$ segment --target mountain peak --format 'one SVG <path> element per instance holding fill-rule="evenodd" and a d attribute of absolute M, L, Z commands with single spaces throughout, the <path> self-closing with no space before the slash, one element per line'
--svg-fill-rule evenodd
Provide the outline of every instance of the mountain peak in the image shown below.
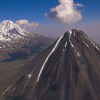
<path fill-rule="evenodd" d="M 9 20 L 5 20 L 1 23 L 8 23 L 6 22 L 11 23 L 15 23 L 13 21 Z"/>
<path fill-rule="evenodd" d="M 26 31 L 19 26 L 14 23 L 13 21 L 9 20 L 5 20 L 1 23 L 0 28 L 0 42 L 1 48 L 4 47 L 6 48 L 6 46 L 3 46 L 7 44 L 7 46 L 9 42 L 9 45 L 13 43 L 16 43 L 17 41 L 17 43 L 21 40 L 25 40 L 26 42 L 25 38 L 29 38 L 34 37 L 32 33 Z"/>
<path fill-rule="evenodd" d="M 82 30 L 77 29 L 74 29 L 70 30 L 64 33 L 67 34 L 69 35 L 70 38 L 73 34 L 75 36 L 76 35 L 84 33 L 85 32 L 80 31 Z"/>
<path fill-rule="evenodd" d="M 0 28 L 0 32 L 5 33 L 5 34 L 8 33 L 9 30 L 16 29 L 17 31 L 23 33 L 21 32 L 25 32 L 25 30 L 21 28 L 19 27 L 21 26 L 19 26 L 12 21 L 10 20 L 4 20 L 1 24 Z"/>
<path fill-rule="evenodd" d="M 5 31 L 6 32 L 12 29 L 17 25 L 13 24 L 15 23 L 10 20 L 4 20 L 1 24 L 1 28 L 0 26 L 1 31 Z"/>

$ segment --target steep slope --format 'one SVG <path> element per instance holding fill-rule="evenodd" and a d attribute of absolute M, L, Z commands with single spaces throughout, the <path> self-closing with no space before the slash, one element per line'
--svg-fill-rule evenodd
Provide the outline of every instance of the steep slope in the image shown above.
<path fill-rule="evenodd" d="M 5 60 L 6 58 L 6 62 L 9 58 L 11 58 L 10 60 L 15 58 L 16 60 L 19 57 L 20 59 L 23 58 L 27 57 L 29 55 L 38 53 L 45 48 L 50 45 L 53 40 L 53 39 L 46 37 L 33 33 L 31 33 L 27 31 L 26 30 L 21 28 L 17 25 L 11 21 L 10 20 L 6 20 L 2 22 L 0 28 L 0 52 L 3 52 L 1 53 L 0 54 L 0 60 Z M 18 56 L 19 54 L 20 56 Z"/>
<path fill-rule="evenodd" d="M 48 48 L 46 49 L 42 52 L 35 58 L 27 63 L 28 64 L 23 65 L 24 67 L 28 67 L 29 70 L 25 73 L 23 73 L 21 77 L 15 82 L 12 84 L 2 93 L 1 100 L 100 100 L 100 47 L 93 42 L 85 33 L 79 30 L 75 29 L 71 30 L 73 31 L 68 31 L 57 40 Z"/>

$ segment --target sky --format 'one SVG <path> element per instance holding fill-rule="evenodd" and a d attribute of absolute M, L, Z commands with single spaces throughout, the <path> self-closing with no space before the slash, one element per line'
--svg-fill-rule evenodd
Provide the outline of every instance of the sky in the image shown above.
<path fill-rule="evenodd" d="M 99 29 L 100 25 L 100 0 L 0 0 L 0 22 L 2 22 L 4 20 L 11 20 L 23 27 L 32 32 L 50 37 L 58 37 L 64 33 L 64 32 L 73 28 L 78 28 L 82 30 L 88 35 L 98 42 L 100 42 L 99 40 L 100 38 L 100 33 Z"/>

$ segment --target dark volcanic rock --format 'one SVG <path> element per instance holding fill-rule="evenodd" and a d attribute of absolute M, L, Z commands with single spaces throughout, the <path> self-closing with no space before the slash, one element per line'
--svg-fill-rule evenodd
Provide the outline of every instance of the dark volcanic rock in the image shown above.
<path fill-rule="evenodd" d="M 1 100 L 100 100 L 100 47 L 93 42 L 86 34 L 79 30 L 73 29 L 73 30 L 69 32 L 70 31 L 67 32 L 57 40 L 48 48 L 46 49 L 42 52 L 35 58 L 27 63 L 25 66 L 29 67 L 29 71 L 28 71 L 6 90 L 4 92 L 1 97 Z"/>

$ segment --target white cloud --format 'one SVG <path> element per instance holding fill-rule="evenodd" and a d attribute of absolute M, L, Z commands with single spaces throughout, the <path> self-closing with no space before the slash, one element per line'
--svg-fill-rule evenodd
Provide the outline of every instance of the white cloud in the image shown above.
<path fill-rule="evenodd" d="M 29 23 L 28 20 L 22 19 L 24 20 L 20 20 L 16 21 L 16 24 L 23 25 L 24 24 L 28 24 Z"/>
<path fill-rule="evenodd" d="M 82 17 L 81 13 L 78 9 L 78 7 L 82 7 L 82 4 L 79 3 L 75 4 L 73 0 L 59 0 L 59 5 L 53 8 L 51 8 L 50 13 L 51 14 L 46 14 L 45 12 L 45 16 L 49 17 L 50 19 L 54 19 L 58 20 L 63 23 L 70 24 L 78 21 L 82 19 Z"/>
<path fill-rule="evenodd" d="M 35 22 L 29 22 L 28 20 L 24 19 L 16 21 L 16 24 L 22 26 L 35 27 L 39 26 L 39 23 Z"/>

